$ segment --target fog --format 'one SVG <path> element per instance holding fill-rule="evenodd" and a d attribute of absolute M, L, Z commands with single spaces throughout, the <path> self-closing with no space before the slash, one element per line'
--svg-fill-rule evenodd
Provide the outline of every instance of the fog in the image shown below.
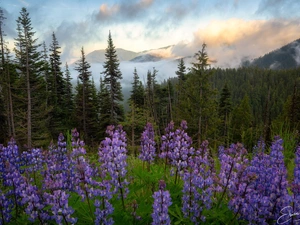
<path fill-rule="evenodd" d="M 154 67 L 158 72 L 156 78 L 157 82 L 161 82 L 169 78 L 177 76 L 176 75 L 175 71 L 179 70 L 178 69 L 178 61 L 173 59 L 167 60 L 162 60 L 154 62 L 136 62 L 124 61 L 120 62 L 119 68 L 122 74 L 123 79 L 120 81 L 122 86 L 123 92 L 126 99 L 132 87 L 134 67 L 136 69 L 138 74 L 141 81 L 145 84 L 147 79 L 147 73 L 149 69 L 152 73 Z M 97 89 L 99 89 L 100 80 L 100 76 L 104 77 L 102 73 L 104 71 L 102 63 L 90 63 L 91 67 L 90 70 L 95 83 Z M 72 81 L 73 85 L 76 85 L 78 72 L 74 69 L 76 65 L 72 64 L 69 69 L 70 69 L 71 75 L 73 79 Z M 186 66 L 189 67 L 189 62 L 187 62 Z"/>

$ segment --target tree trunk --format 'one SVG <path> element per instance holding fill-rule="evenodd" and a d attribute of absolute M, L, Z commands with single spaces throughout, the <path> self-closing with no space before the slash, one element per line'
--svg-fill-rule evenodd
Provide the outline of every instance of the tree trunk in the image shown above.
<path fill-rule="evenodd" d="M 32 104 L 31 99 L 30 79 L 29 63 L 28 52 L 28 46 L 26 46 L 26 71 L 27 89 L 27 148 L 31 148 L 32 142 L 32 129 L 31 112 L 31 108 Z"/>
<path fill-rule="evenodd" d="M 8 92 L 9 108 L 9 125 L 11 133 L 10 136 L 11 134 L 14 138 L 16 135 L 15 133 L 14 120 L 13 106 L 12 95 L 11 91 L 10 76 L 9 69 L 7 69 L 8 86 Z"/>
<path fill-rule="evenodd" d="M 131 128 L 131 143 L 132 149 L 134 150 L 134 154 L 135 158 L 137 154 L 135 147 L 135 106 L 133 102 L 132 116 L 131 121 L 132 121 Z"/>

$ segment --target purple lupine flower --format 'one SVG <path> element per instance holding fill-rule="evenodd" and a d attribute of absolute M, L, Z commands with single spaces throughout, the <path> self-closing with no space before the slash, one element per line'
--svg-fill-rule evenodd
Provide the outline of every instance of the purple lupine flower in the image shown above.
<path fill-rule="evenodd" d="M 293 200 L 293 206 L 292 211 L 295 212 L 300 212 L 300 146 L 298 146 L 296 152 L 295 162 L 294 175 L 294 179 L 292 185 L 291 184 L 291 189 L 293 193 L 293 197 L 292 202 Z M 295 218 L 294 217 L 292 219 L 294 220 Z M 296 218 L 297 219 L 299 219 L 299 217 Z M 292 220 L 291 222 L 293 222 Z"/>
<path fill-rule="evenodd" d="M 165 133 L 161 138 L 162 142 L 161 147 L 161 154 L 158 156 L 161 158 L 165 158 L 167 160 L 170 149 L 173 149 L 172 142 L 173 144 L 174 127 L 174 123 L 172 120 L 165 129 Z"/>
<path fill-rule="evenodd" d="M 95 189 L 94 194 L 96 197 L 100 197 L 100 200 L 96 199 L 94 204 L 96 208 L 95 213 L 96 217 L 95 224 L 98 225 L 102 224 L 106 225 L 110 225 L 114 223 L 113 219 L 109 216 L 113 213 L 114 209 L 112 205 L 109 201 L 112 197 L 111 189 L 111 185 L 109 181 L 105 180 L 104 180 L 98 185 L 100 187 L 97 189 Z"/>
<path fill-rule="evenodd" d="M 249 172 L 254 173 L 257 178 L 256 178 L 251 186 L 251 191 L 249 191 L 248 203 L 252 208 L 252 213 L 247 212 L 242 216 L 246 219 L 251 223 L 266 224 L 274 223 L 280 216 L 280 211 L 285 207 L 289 206 L 291 202 L 291 197 L 288 193 L 287 189 L 288 185 L 287 176 L 287 172 L 284 163 L 282 151 L 283 151 L 282 141 L 279 137 L 275 137 L 271 147 L 271 151 L 270 155 L 262 153 L 257 154 L 252 160 L 249 168 Z"/>
<path fill-rule="evenodd" d="M 153 219 L 152 225 L 166 225 L 171 224 L 171 221 L 168 212 L 168 207 L 172 204 L 170 195 L 169 191 L 165 191 L 166 184 L 165 183 L 163 180 L 160 180 L 159 185 L 159 189 L 156 193 L 155 191 L 153 195 L 154 200 L 153 207 L 152 219 Z"/>
<path fill-rule="evenodd" d="M 126 135 L 121 126 L 119 125 L 115 130 L 115 126 L 108 126 L 106 133 L 110 136 L 105 138 L 101 143 L 99 150 L 99 161 L 101 164 L 102 173 L 101 176 L 103 179 L 109 175 L 111 184 L 114 188 L 113 194 L 119 192 L 119 196 L 122 200 L 123 208 L 125 208 L 124 199 L 129 191 L 127 187 L 128 183 L 125 177 L 127 172 L 126 167 L 127 167 L 126 158 L 127 160 L 126 139 Z"/>
<path fill-rule="evenodd" d="M 0 220 L 0 224 L 4 224 L 9 223 L 12 217 L 11 213 L 12 213 L 13 206 L 13 202 L 11 198 L 8 198 L 0 189 Z"/>
<path fill-rule="evenodd" d="M 96 174 L 94 168 L 93 169 L 87 160 L 86 162 L 85 157 L 81 156 L 76 158 L 78 159 L 73 161 L 72 161 L 76 167 L 74 171 L 75 171 L 74 180 L 75 178 L 75 187 L 74 191 L 78 193 L 79 197 L 80 195 L 83 202 L 86 198 L 90 199 L 94 197 L 93 196 L 94 188 L 98 186 L 98 181 L 97 183 L 94 179 L 95 175 Z"/>
<path fill-rule="evenodd" d="M 179 129 L 176 130 L 173 136 L 173 148 L 169 153 L 169 157 L 171 161 L 171 164 L 176 167 L 178 171 L 180 171 L 185 168 L 187 167 L 189 158 L 194 154 L 194 148 L 191 147 L 192 143 L 192 139 L 190 138 L 186 132 L 187 127 L 187 123 L 186 121 L 182 121 Z"/>
<path fill-rule="evenodd" d="M 163 144 L 161 144 L 165 147 L 162 149 L 168 149 L 166 156 L 170 161 L 171 165 L 173 165 L 174 166 L 176 171 L 175 176 L 175 183 L 176 183 L 178 175 L 182 170 L 188 167 L 188 162 L 192 157 L 194 154 L 194 148 L 190 146 L 192 145 L 192 140 L 188 135 L 185 130 L 187 129 L 187 125 L 186 121 L 183 120 L 179 129 L 175 129 L 177 130 L 175 132 L 171 131 L 170 132 L 166 137 L 169 137 L 167 138 L 163 137 Z M 172 127 L 170 124 L 167 130 L 171 129 Z M 173 173 L 172 169 L 171 171 L 171 175 Z"/>
<path fill-rule="evenodd" d="M 85 145 L 83 140 L 80 140 L 78 130 L 77 132 L 76 127 L 73 131 L 72 129 L 72 145 L 73 149 L 71 155 L 73 158 L 81 155 L 85 155 L 86 153 L 86 151 L 84 147 Z"/>
<path fill-rule="evenodd" d="M 2 159 L 5 163 L 7 161 L 12 165 L 18 170 L 22 173 L 24 171 L 20 170 L 20 166 L 24 165 L 20 157 L 18 146 L 17 147 L 16 142 L 12 137 L 8 143 L 7 147 L 3 147 L 2 149 L 1 156 L 2 154 Z"/>
<path fill-rule="evenodd" d="M 74 163 L 72 163 L 67 153 L 66 142 L 64 141 L 64 137 L 61 133 L 58 138 L 57 146 L 50 144 L 48 153 L 45 158 L 46 168 L 43 172 L 44 177 L 43 188 L 46 190 L 56 190 L 60 189 L 73 191 L 75 187 L 75 176 L 74 167 L 75 169 Z"/>
<path fill-rule="evenodd" d="M 51 218 L 56 221 L 57 224 L 67 224 L 69 223 L 74 224 L 77 222 L 77 218 L 71 217 L 74 212 L 73 208 L 68 205 L 68 201 L 69 195 L 65 191 L 59 190 L 55 190 L 52 194 L 45 192 L 44 195 L 45 203 L 51 207 L 51 210 L 52 214 Z"/>
<path fill-rule="evenodd" d="M 182 173 L 182 178 L 184 182 L 182 202 L 184 203 L 182 209 L 185 217 L 189 217 L 194 224 L 199 224 L 200 220 L 205 222 L 205 218 L 202 214 L 203 208 L 210 209 L 211 207 L 211 201 L 213 186 L 213 179 L 214 173 L 212 169 L 212 162 L 210 158 L 208 147 L 208 141 L 204 141 L 199 149 L 195 153 L 195 157 L 189 160 L 189 168 L 185 169 L 183 175 Z"/>
<path fill-rule="evenodd" d="M 221 150 L 221 154 L 219 154 L 220 161 L 221 167 L 219 174 L 219 178 L 216 190 L 223 193 L 222 194 L 218 204 L 220 204 L 226 194 L 233 198 L 233 194 L 236 190 L 240 182 L 240 179 L 248 166 L 249 161 L 246 157 L 247 151 L 242 144 L 238 143 L 236 144 L 232 144 L 229 148 Z"/>
<path fill-rule="evenodd" d="M 27 151 L 22 152 L 22 158 L 24 162 L 25 166 L 25 172 L 30 173 L 35 173 L 42 170 L 44 165 L 44 158 L 41 149 L 37 148 L 37 149 L 34 148 Z"/>
<path fill-rule="evenodd" d="M 151 123 L 147 123 L 147 124 L 143 133 L 142 132 L 141 143 L 141 151 L 139 157 L 142 161 L 148 162 L 149 164 L 153 161 L 155 156 L 156 156 L 155 150 L 154 131 L 153 127 Z"/>
<path fill-rule="evenodd" d="M 21 174 L 19 170 L 13 165 L 8 162 L 6 162 L 5 172 L 4 179 L 4 186 L 8 187 L 7 196 L 12 198 L 13 200 L 14 206 L 17 213 L 18 215 L 18 207 L 22 205 L 21 200 L 21 195 L 22 191 L 26 188 L 26 184 L 25 179 Z"/>
<path fill-rule="evenodd" d="M 22 205 L 26 205 L 25 212 L 29 217 L 30 222 L 35 222 L 37 219 L 40 224 L 43 224 L 50 220 L 51 218 L 46 209 L 45 210 L 46 205 L 42 197 L 41 193 L 35 185 L 34 186 L 28 183 L 27 183 L 26 187 L 21 191 Z"/>
<path fill-rule="evenodd" d="M 255 155 L 260 153 L 264 153 L 266 145 L 263 139 L 264 138 L 260 138 L 257 144 L 257 145 L 254 146 L 253 150 L 253 154 Z"/>

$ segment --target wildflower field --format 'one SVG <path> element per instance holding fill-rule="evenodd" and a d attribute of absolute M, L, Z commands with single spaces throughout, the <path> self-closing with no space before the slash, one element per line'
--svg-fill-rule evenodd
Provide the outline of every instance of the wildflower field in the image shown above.
<path fill-rule="evenodd" d="M 270 147 L 266 147 L 263 142 L 259 142 L 250 155 L 241 143 L 233 144 L 228 148 L 220 147 L 217 155 L 213 157 L 208 141 L 204 141 L 199 149 L 193 147 L 192 140 L 186 132 L 187 124 L 183 120 L 179 128 L 175 128 L 172 122 L 167 127 L 159 145 L 155 142 L 153 126 L 148 122 L 141 137 L 139 157 L 127 155 L 126 135 L 121 126 L 108 126 L 107 137 L 99 144 L 98 154 L 87 154 L 85 146 L 76 129 L 72 130 L 72 134 L 69 138 L 59 135 L 57 144 L 52 144 L 46 149 L 35 148 L 21 153 L 13 138 L 6 146 L 0 144 L 0 224 L 289 224 L 298 224 L 300 209 L 300 148 L 296 148 L 292 163 L 294 175 L 289 180 L 284 154 L 283 141 L 279 136 L 275 137 Z"/>

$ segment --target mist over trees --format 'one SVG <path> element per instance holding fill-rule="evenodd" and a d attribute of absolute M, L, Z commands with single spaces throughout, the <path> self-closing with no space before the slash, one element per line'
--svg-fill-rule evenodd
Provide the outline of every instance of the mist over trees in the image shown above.
<path fill-rule="evenodd" d="M 28 148 L 35 146 L 46 146 L 61 133 L 66 133 L 71 129 L 76 127 L 87 144 L 97 146 L 105 136 L 105 131 L 108 125 L 122 124 L 127 134 L 129 143 L 135 153 L 140 142 L 140 135 L 146 123 L 151 122 L 158 138 L 163 134 L 166 126 L 172 121 L 176 124 L 180 124 L 181 120 L 186 120 L 188 125 L 188 131 L 197 147 L 206 139 L 214 146 L 227 145 L 237 142 L 243 142 L 250 150 L 261 137 L 266 143 L 270 143 L 271 137 L 283 131 L 294 133 L 299 129 L 300 111 L 299 104 L 300 100 L 299 85 L 300 69 L 271 70 L 254 67 L 228 68 L 229 69 L 211 68 L 205 42 L 199 51 L 195 53 L 194 62 L 189 69 L 185 64 L 184 59 L 179 59 L 176 74 L 169 74 L 170 78 L 160 83 L 156 82 L 159 71 L 154 68 L 142 76 L 148 77 L 144 83 L 140 79 L 141 75 L 136 68 L 132 68 L 132 88 L 128 99 L 123 99 L 122 88 L 122 72 L 119 68 L 119 62 L 111 33 L 109 31 L 103 71 L 100 75 L 100 86 L 96 86 L 90 70 L 90 64 L 86 59 L 83 45 L 80 50 L 81 56 L 76 63 L 76 70 L 78 74 L 76 84 L 73 88 L 68 65 L 60 60 L 61 48 L 54 32 L 50 46 L 35 37 L 35 31 L 31 24 L 30 16 L 26 8 L 22 8 L 16 22 L 17 37 L 15 37 L 14 58 L 7 47 L 3 30 L 5 23 L 5 17 L 0 9 L 0 135 L 0 143 L 5 143 L 12 135 L 21 147 Z"/>

